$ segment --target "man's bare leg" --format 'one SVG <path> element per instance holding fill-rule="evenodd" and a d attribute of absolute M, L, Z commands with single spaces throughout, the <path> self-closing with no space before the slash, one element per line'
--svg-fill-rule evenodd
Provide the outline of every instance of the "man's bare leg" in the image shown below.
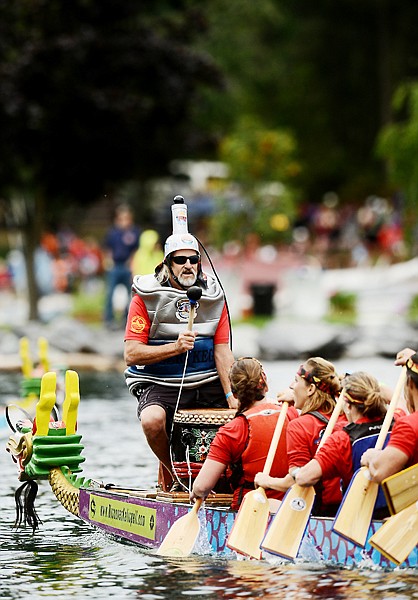
<path fill-rule="evenodd" d="M 162 479 L 164 480 L 158 483 L 163 485 L 164 491 L 170 488 L 173 477 L 171 466 L 171 459 L 169 449 L 169 442 L 166 431 L 166 414 L 164 409 L 158 405 L 151 405 L 144 408 L 141 412 L 141 422 L 144 433 L 148 443 L 151 449 L 162 465 L 160 472 L 164 471 Z"/>

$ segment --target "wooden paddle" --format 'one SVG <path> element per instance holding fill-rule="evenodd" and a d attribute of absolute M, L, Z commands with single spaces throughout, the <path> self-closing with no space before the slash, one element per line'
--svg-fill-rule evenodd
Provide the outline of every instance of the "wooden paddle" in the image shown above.
<path fill-rule="evenodd" d="M 185 515 L 176 520 L 168 532 L 165 538 L 156 553 L 161 556 L 182 557 L 188 556 L 192 551 L 199 534 L 200 525 L 197 513 L 203 502 L 203 498 L 198 498 L 190 511 Z"/>
<path fill-rule="evenodd" d="M 399 472 L 398 472 L 382 481 L 382 486 L 390 512 L 393 515 L 399 512 L 413 503 L 418 501 L 418 464 L 416 464 Z"/>
<path fill-rule="evenodd" d="M 269 515 L 269 503 L 265 490 L 260 487 L 245 494 L 226 544 L 229 548 L 247 556 L 252 557 L 257 559 L 261 558 L 260 544 L 265 532 L 267 526 Z M 275 428 L 263 470 L 263 474 L 269 474 L 274 459 L 285 421 L 288 407 L 288 403 L 284 402 L 278 419 Z"/>
<path fill-rule="evenodd" d="M 398 565 L 403 563 L 418 543 L 418 502 L 415 502 L 397 514 L 390 517 L 374 535 L 370 538 L 369 543 L 388 559 Z"/>
<path fill-rule="evenodd" d="M 273 520 L 261 545 L 261 547 L 269 552 L 282 556 L 289 559 L 293 559 L 297 556 L 310 516 L 315 498 L 315 491 L 314 486 L 309 486 L 303 487 L 295 483 L 287 492 L 274 519 Z M 318 450 L 323 444 L 332 432 L 343 407 L 344 403 L 344 390 L 342 390 L 324 432 L 319 445 Z"/>
<path fill-rule="evenodd" d="M 380 484 L 370 481 L 369 471 L 367 467 L 361 467 L 355 473 L 345 494 L 333 524 L 333 530 L 343 537 L 351 541 L 355 544 L 361 547 L 365 545 Z M 406 367 L 403 367 L 390 403 L 388 408 L 376 443 L 375 448 L 379 450 L 383 448 L 393 417 L 397 404 L 403 388 L 406 376 Z"/>

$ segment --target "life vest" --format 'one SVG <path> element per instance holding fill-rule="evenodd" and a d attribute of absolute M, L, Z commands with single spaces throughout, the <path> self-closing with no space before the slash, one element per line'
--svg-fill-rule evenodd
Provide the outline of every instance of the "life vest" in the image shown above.
<path fill-rule="evenodd" d="M 187 388 L 194 388 L 218 378 L 214 357 L 214 337 L 224 305 L 224 294 L 216 280 L 208 277 L 208 288 L 202 291 L 202 296 L 195 306 L 195 317 L 194 322 L 199 332 L 193 350 L 149 365 L 138 365 L 126 368 L 125 375 L 127 384 L 131 394 L 138 387 L 154 383 L 174 387 L 182 385 Z M 189 317 L 190 302 L 184 290 L 163 286 L 155 279 L 154 274 L 134 277 L 132 289 L 144 302 L 150 320 L 149 345 L 160 345 L 175 341 L 180 333 L 185 330 Z M 187 356 L 186 372 L 183 376 Z"/>
<path fill-rule="evenodd" d="M 237 418 L 245 418 L 248 424 L 248 437 L 246 446 L 239 462 L 235 467 L 235 481 L 233 475 L 231 483 L 234 488 L 233 509 L 238 508 L 244 494 L 251 489 L 254 489 L 254 478 L 257 473 L 263 470 L 266 460 L 275 428 L 280 412 L 280 407 L 273 403 L 263 403 L 244 412 Z M 274 477 L 284 477 L 288 472 L 288 464 L 285 433 L 288 421 L 287 416 L 269 474 Z M 281 499 L 285 494 L 276 490 L 265 490 L 268 497 Z"/>
<path fill-rule="evenodd" d="M 312 508 L 312 514 L 316 516 L 335 516 L 342 498 L 340 479 L 337 477 L 324 481 L 322 480 L 315 484 L 315 497 L 314 504 Z M 327 416 L 318 411 L 313 410 L 306 413 L 302 416 L 311 415 L 321 422 L 322 426 L 316 432 L 311 449 L 313 451 L 312 458 L 314 457 L 322 438 L 329 420 L 329 416 Z"/>
<path fill-rule="evenodd" d="M 367 449 L 375 447 L 384 419 L 361 423 L 351 423 L 343 428 L 348 433 L 352 449 L 352 453 L 353 473 L 354 473 L 361 467 L 360 458 Z M 375 506 L 375 510 L 387 507 L 387 505 L 382 488 L 380 486 L 378 493 Z M 390 438 L 390 433 L 388 433 L 385 441 L 383 447 L 386 446 Z M 389 430 L 391 430 L 394 422 L 393 420 Z"/>
<path fill-rule="evenodd" d="M 330 419 L 318 411 L 314 410 L 316 411 L 310 411 L 303 414 L 309 414 L 314 416 L 323 423 L 324 423 L 324 426 L 319 430 L 318 434 L 318 438 L 314 440 L 314 443 L 316 447 L 318 446 L 321 441 L 323 435 L 325 431 L 327 425 Z"/>

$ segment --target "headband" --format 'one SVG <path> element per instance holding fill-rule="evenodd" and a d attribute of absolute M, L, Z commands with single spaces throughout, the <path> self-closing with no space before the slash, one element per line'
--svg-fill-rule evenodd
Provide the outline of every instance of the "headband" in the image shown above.
<path fill-rule="evenodd" d="M 257 359 L 253 357 L 245 356 L 246 357 L 241 357 L 236 360 L 233 364 L 234 364 L 235 364 L 242 360 L 251 360 L 258 364 L 259 367 L 261 372 L 259 381 L 257 387 L 257 389 L 263 389 L 267 384 L 267 378 L 265 374 L 264 369 L 260 361 Z M 232 370 L 232 364 L 231 366 L 230 371 Z"/>
<path fill-rule="evenodd" d="M 321 380 L 321 379 L 309 372 L 301 365 L 298 369 L 297 374 L 308 382 L 313 384 L 320 390 L 334 397 L 335 393 L 331 388 L 331 386 L 326 382 Z"/>
<path fill-rule="evenodd" d="M 406 363 L 406 367 L 411 371 L 416 374 L 418 374 L 418 364 L 415 363 L 412 359 L 412 357 L 408 359 Z"/>
<path fill-rule="evenodd" d="M 238 362 L 242 360 L 251 360 L 255 362 L 259 365 L 262 370 L 263 368 L 263 367 L 260 361 L 254 357 L 246 356 L 242 356 L 244 357 L 240 357 L 234 362 Z"/>
<path fill-rule="evenodd" d="M 348 402 L 352 404 L 363 405 L 364 405 L 364 401 L 362 400 L 357 399 L 352 396 L 345 390 L 344 393 L 344 397 L 347 401 Z"/>

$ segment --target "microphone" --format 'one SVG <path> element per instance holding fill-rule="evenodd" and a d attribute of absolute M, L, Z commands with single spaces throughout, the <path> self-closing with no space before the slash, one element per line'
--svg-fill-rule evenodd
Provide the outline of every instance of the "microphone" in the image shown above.
<path fill-rule="evenodd" d="M 200 298 L 202 294 L 202 289 L 197 286 L 191 286 L 186 293 L 189 299 L 190 303 L 190 310 L 188 324 L 188 330 L 192 330 L 195 314 L 195 306 L 197 302 Z"/>
<path fill-rule="evenodd" d="M 189 299 L 191 305 L 192 304 L 196 304 L 196 303 L 201 297 L 202 293 L 202 289 L 198 286 L 192 286 L 187 290 L 186 294 Z"/>

